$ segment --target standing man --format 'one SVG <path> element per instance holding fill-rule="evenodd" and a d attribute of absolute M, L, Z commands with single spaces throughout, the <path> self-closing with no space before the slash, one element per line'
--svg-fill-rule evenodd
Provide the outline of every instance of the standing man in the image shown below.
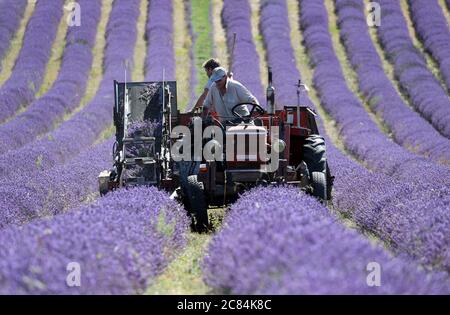
<path fill-rule="evenodd" d="M 205 99 L 211 86 L 214 82 L 211 80 L 211 76 L 214 69 L 221 66 L 219 61 L 217 59 L 211 58 L 203 63 L 202 67 L 203 67 L 209 79 L 204 88 L 204 90 L 197 101 L 191 112 L 194 112 L 196 108 L 198 108 L 202 106 Z"/>

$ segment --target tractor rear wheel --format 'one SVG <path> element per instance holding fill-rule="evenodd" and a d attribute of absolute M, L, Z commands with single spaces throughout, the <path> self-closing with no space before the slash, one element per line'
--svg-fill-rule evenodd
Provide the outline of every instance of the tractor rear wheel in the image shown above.
<path fill-rule="evenodd" d="M 307 165 L 310 173 L 315 172 L 326 172 L 326 151 L 325 142 L 323 137 L 319 135 L 314 134 L 305 138 L 303 148 L 303 159 Z"/>
<path fill-rule="evenodd" d="M 203 185 L 197 179 L 197 175 L 192 175 L 187 177 L 187 182 L 183 185 L 184 203 L 191 216 L 193 220 L 192 225 L 194 230 L 201 233 L 207 231 L 209 226 L 208 221 L 207 206 L 203 189 Z"/>
<path fill-rule="evenodd" d="M 324 138 L 316 133 L 305 138 L 303 148 L 303 159 L 307 166 L 310 176 L 310 180 L 313 191 L 312 194 L 324 201 L 328 200 L 331 196 L 331 184 L 329 180 L 329 170 L 326 158 L 326 150 Z"/>
<path fill-rule="evenodd" d="M 326 174 L 327 192 L 327 199 L 330 200 L 331 200 L 332 194 L 332 190 L 334 178 L 331 174 L 328 164 L 327 162 L 326 164 Z"/>
<path fill-rule="evenodd" d="M 312 172 L 311 175 L 311 182 L 313 190 L 313 194 L 314 196 L 319 198 L 324 201 L 328 200 L 327 192 L 328 192 L 326 176 L 325 173 L 321 172 Z"/>

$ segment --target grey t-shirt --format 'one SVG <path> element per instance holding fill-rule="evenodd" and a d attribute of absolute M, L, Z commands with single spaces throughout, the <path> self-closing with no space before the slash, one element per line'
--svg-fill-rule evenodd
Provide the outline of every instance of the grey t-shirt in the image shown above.
<path fill-rule="evenodd" d="M 217 112 L 221 122 L 235 118 L 232 112 L 232 108 L 237 104 L 246 102 L 247 103 L 255 103 L 259 105 L 259 103 L 255 97 L 239 82 L 228 78 L 226 85 L 226 91 L 224 95 L 222 95 L 214 82 L 211 86 L 206 97 L 203 105 L 204 107 Z M 243 105 L 237 108 L 236 112 L 244 116 L 249 114 L 247 106 Z"/>

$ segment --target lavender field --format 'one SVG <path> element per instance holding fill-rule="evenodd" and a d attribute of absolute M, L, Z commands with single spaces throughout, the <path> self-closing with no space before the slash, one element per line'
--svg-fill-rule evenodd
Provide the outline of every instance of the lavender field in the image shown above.
<path fill-rule="evenodd" d="M 450 2 L 435 0 L 217 0 L 100 0 L 52 1 L 0 0 L 0 294 L 244 294 L 294 295 L 301 294 L 450 294 Z M 210 230 L 202 235 L 191 230 L 188 208 L 161 188 L 145 186 L 119 189 L 100 196 L 97 175 L 114 164 L 112 153 L 116 132 L 113 123 L 114 81 L 177 81 L 177 106 L 181 113 L 193 107 L 208 79 L 200 65 L 214 56 L 226 67 L 232 66 L 233 78 L 244 84 L 266 109 L 267 66 L 272 67 L 276 108 L 297 104 L 297 80 L 309 85 L 309 93 L 300 95 L 300 103 L 316 111 L 319 133 L 325 138 L 327 162 L 335 179 L 330 202 L 321 202 L 292 185 L 257 187 L 241 194 L 235 202 L 225 207 L 209 209 Z M 144 122 L 129 128 L 129 138 L 143 126 L 147 136 L 161 137 L 158 124 Z"/>

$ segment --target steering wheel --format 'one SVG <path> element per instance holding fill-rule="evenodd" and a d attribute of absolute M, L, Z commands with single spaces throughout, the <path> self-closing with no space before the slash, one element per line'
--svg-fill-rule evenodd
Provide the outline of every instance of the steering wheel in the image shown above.
<path fill-rule="evenodd" d="M 255 103 L 243 102 L 244 103 L 239 103 L 235 105 L 232 109 L 232 111 L 233 115 L 241 119 L 246 122 L 259 117 L 265 114 L 266 111 L 259 105 Z M 242 115 L 236 111 L 237 108 L 243 105 L 249 105 L 252 107 L 251 108 L 248 115 Z M 252 116 L 256 111 L 256 116 Z"/>

